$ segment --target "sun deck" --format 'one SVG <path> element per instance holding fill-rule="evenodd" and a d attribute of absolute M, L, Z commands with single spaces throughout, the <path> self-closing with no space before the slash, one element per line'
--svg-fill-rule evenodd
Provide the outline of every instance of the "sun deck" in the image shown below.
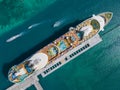
<path fill-rule="evenodd" d="M 74 48 L 76 44 L 77 46 L 78 42 L 77 44 L 78 38 L 75 33 L 75 31 L 71 31 L 69 32 L 68 32 L 63 35 L 51 43 L 49 44 L 39 51 L 37 52 L 41 52 L 44 53 L 48 55 L 49 62 L 51 62 L 52 59 L 52 61 L 59 57 L 63 54 L 66 53 L 67 50 L 71 48 L 72 50 L 73 46 Z"/>
<path fill-rule="evenodd" d="M 98 33 L 99 29 L 100 28 L 96 28 L 94 29 L 91 25 L 91 20 L 89 20 L 91 19 L 87 20 L 82 23 L 77 25 L 76 28 L 70 29 L 70 31 L 66 33 L 51 43 L 49 44 L 39 51 L 37 52 L 41 52 L 46 54 L 47 56 L 48 54 L 48 60 L 49 62 L 47 63 L 50 63 L 58 58 L 63 55 L 70 50 L 81 44 L 85 41 L 89 39 L 93 36 Z M 92 31 L 90 32 L 88 36 L 81 37 L 83 38 L 82 39 L 76 34 L 80 32 L 80 28 L 81 28 L 83 27 L 87 25 L 92 27 Z M 99 25 L 99 23 L 97 22 L 98 27 Z M 96 22 L 92 22 L 95 23 L 96 23 Z"/>

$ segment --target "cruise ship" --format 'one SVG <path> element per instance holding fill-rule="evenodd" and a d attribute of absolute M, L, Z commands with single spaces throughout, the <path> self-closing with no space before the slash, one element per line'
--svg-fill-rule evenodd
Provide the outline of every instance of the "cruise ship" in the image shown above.
<path fill-rule="evenodd" d="M 52 70 L 59 68 L 57 67 L 61 65 L 62 65 L 63 62 L 69 60 L 69 58 L 80 52 L 85 48 L 90 47 L 90 44 L 88 43 L 87 42 L 83 48 L 80 48 L 78 47 L 83 44 L 87 41 L 92 38 L 96 35 L 101 31 L 104 31 L 104 27 L 109 23 L 112 18 L 113 14 L 112 12 L 105 12 L 97 15 L 94 15 L 86 20 L 82 22 L 74 27 L 70 27 L 68 31 L 63 35 L 58 38 L 46 46 L 39 50 L 34 54 L 19 64 L 11 67 L 8 73 L 8 78 L 11 82 L 16 83 L 17 83 L 21 82 L 25 80 L 32 75 L 38 71 L 40 71 L 46 76 L 48 74 L 53 72 Z M 70 51 L 71 53 L 74 48 L 75 50 L 76 47 L 76 50 L 77 51 L 73 54 L 70 54 L 69 57 L 64 57 L 64 60 L 62 57 L 69 54 Z M 53 65 L 54 64 L 50 64 L 54 62 L 57 62 Z M 94 40 L 91 41 L 95 42 Z M 78 54 L 80 55 L 82 53 Z"/>

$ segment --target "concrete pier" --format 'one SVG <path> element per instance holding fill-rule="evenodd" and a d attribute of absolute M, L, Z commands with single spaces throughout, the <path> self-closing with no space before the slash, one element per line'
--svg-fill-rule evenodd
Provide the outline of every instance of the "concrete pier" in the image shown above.
<path fill-rule="evenodd" d="M 40 85 L 38 81 L 37 80 L 34 84 L 34 86 L 35 86 L 37 90 L 43 90 L 42 86 Z"/>
<path fill-rule="evenodd" d="M 24 81 L 20 83 L 15 84 L 7 89 L 8 90 L 24 90 L 28 88 L 33 85 L 34 85 L 37 90 L 43 90 L 42 86 L 40 85 L 39 80 L 37 76 L 41 74 L 43 78 L 44 77 L 45 77 L 56 70 L 62 66 L 75 58 L 89 49 L 97 44 L 102 41 L 102 40 L 98 34 L 95 35 L 95 36 L 85 41 L 85 42 L 71 50 L 59 58 L 57 59 L 53 62 L 48 65 L 44 68 L 35 72 L 31 75 Z"/>
<path fill-rule="evenodd" d="M 33 85 L 35 86 L 37 90 L 43 90 L 43 89 L 40 84 L 39 81 L 39 80 L 36 76 L 32 76 L 28 78 L 24 81 L 20 83 L 15 84 L 7 89 L 8 90 L 24 90 L 28 88 Z"/>

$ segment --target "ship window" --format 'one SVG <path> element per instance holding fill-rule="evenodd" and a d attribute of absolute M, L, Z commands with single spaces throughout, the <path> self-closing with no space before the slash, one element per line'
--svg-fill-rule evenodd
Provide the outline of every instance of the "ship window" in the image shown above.
<path fill-rule="evenodd" d="M 50 71 L 50 69 L 46 69 L 49 71 Z"/>
<path fill-rule="evenodd" d="M 74 56 L 74 54 L 71 55 Z"/>
<path fill-rule="evenodd" d="M 52 67 L 49 68 L 52 70 Z"/>
<path fill-rule="evenodd" d="M 46 73 L 48 73 L 48 70 L 46 70 Z"/>
<path fill-rule="evenodd" d="M 69 56 L 72 57 L 72 55 Z"/>
<path fill-rule="evenodd" d="M 86 47 L 87 46 L 82 47 L 85 49 Z"/>
<path fill-rule="evenodd" d="M 61 62 L 58 63 L 61 64 Z"/>
<path fill-rule="evenodd" d="M 55 66 L 56 67 L 57 67 L 56 63 Z"/>
<path fill-rule="evenodd" d="M 88 47 L 91 45 L 87 44 Z"/>
<path fill-rule="evenodd" d="M 77 51 L 80 52 L 80 49 Z"/>
<path fill-rule="evenodd" d="M 76 55 L 78 53 L 76 50 Z"/>
<path fill-rule="evenodd" d="M 59 66 L 59 63 L 57 63 L 57 66 Z"/>
<path fill-rule="evenodd" d="M 79 53 L 79 51 L 75 51 L 78 53 Z"/>
<path fill-rule="evenodd" d="M 56 65 L 57 66 L 58 66 L 57 62 Z"/>
<path fill-rule="evenodd" d="M 54 69 L 54 66 L 51 67 Z"/>
<path fill-rule="evenodd" d="M 85 49 L 85 47 L 82 48 Z"/>
<path fill-rule="evenodd" d="M 81 48 L 81 52 L 83 49 L 84 48 Z"/>
<path fill-rule="evenodd" d="M 65 60 L 67 61 L 68 60 L 66 56 Z"/>
<path fill-rule="evenodd" d="M 74 52 L 74 55 L 76 55 L 76 52 Z"/>
<path fill-rule="evenodd" d="M 89 46 L 85 45 L 85 49 L 86 48 Z"/>
<path fill-rule="evenodd" d="M 61 64 L 61 62 L 57 62 L 60 64 Z"/>
<path fill-rule="evenodd" d="M 45 74 L 46 74 L 45 70 L 44 73 Z"/>

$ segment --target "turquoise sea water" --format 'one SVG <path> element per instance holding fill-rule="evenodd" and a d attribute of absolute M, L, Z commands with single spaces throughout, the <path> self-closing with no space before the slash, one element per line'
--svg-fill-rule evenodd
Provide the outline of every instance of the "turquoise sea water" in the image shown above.
<path fill-rule="evenodd" d="M 53 4 L 40 13 L 21 25 L 17 27 L 13 30 L 0 37 L 0 82 L 0 90 L 3 90 L 13 84 L 8 81 L 7 77 L 7 73 L 10 67 L 21 62 L 36 51 L 56 38 L 67 31 L 68 24 L 72 23 L 77 22 L 77 20 L 81 21 L 89 17 L 93 14 L 97 14 L 102 12 L 109 11 L 113 12 L 114 16 L 110 23 L 105 27 L 105 31 L 100 33 L 100 34 L 103 39 L 103 41 L 99 44 L 89 50 L 64 66 L 56 71 L 45 78 L 40 77 L 39 75 L 41 85 L 44 89 L 45 90 L 120 90 L 120 85 L 119 87 L 120 79 L 120 26 L 119 28 L 120 22 L 119 23 L 120 17 L 120 12 L 119 14 L 120 5 L 120 1 L 118 0 L 99 0 L 101 1 L 95 0 L 86 0 L 88 1 L 82 0 L 58 0 Z M 8 43 L 5 42 L 7 39 L 17 34 L 21 33 L 22 32 L 27 32 L 27 33 L 13 41 Z M 43 23 L 36 27 L 29 30 L 28 31 L 27 27 L 35 23 L 41 23 L 39 22 Z M 52 26 L 56 21 L 60 21 L 61 23 L 62 24 L 58 27 L 54 28 Z M 28 90 L 32 90 L 35 87 L 32 87 Z"/>
<path fill-rule="evenodd" d="M 50 5 L 56 1 L 57 0 L 0 0 L 0 13 L 1 11 L 0 16 L 0 36 L 8 32 L 12 29 L 18 26 L 23 23 L 30 18 L 35 15 L 39 12 L 43 10 Z"/>

